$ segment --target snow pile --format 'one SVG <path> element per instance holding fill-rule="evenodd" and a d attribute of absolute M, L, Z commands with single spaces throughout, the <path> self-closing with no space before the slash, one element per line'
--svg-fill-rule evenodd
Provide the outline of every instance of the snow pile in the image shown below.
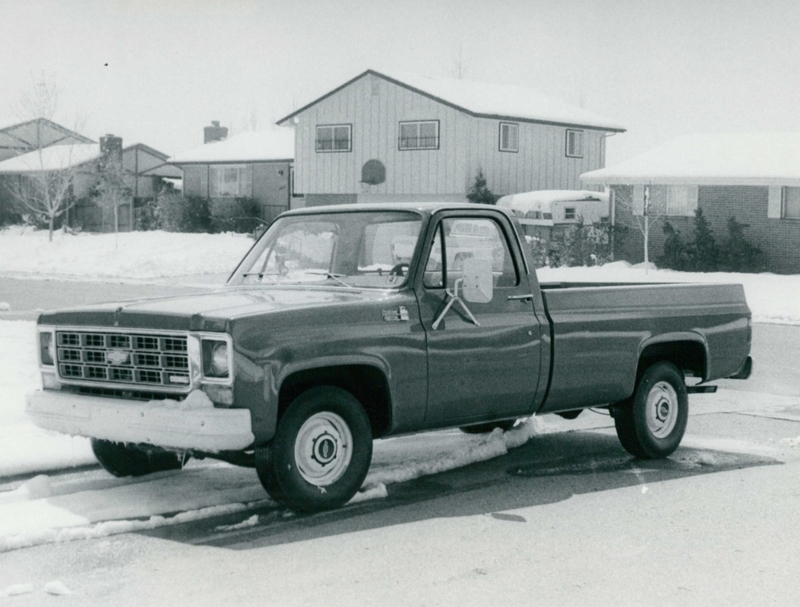
<path fill-rule="evenodd" d="M 41 388 L 35 345 L 35 323 L 30 321 L 1 321 L 0 326 L 0 424 L 0 477 L 64 468 L 96 463 L 88 439 L 52 433 L 34 426 L 25 415 L 25 397 L 27 393 Z"/>
<path fill-rule="evenodd" d="M 30 276 L 123 280 L 143 280 L 176 276 L 229 273 L 233 269 L 252 244 L 253 240 L 246 235 L 229 233 L 219 234 L 192 234 L 157 231 L 113 234 L 72 234 L 56 231 L 53 236 L 53 242 L 49 242 L 47 230 L 33 230 L 28 227 L 13 226 L 0 231 L 0 273 Z"/>
<path fill-rule="evenodd" d="M 159 473 L 139 478 L 116 478 L 100 475 L 75 479 L 40 476 L 24 484 L 0 502 L 0 552 L 43 544 L 93 538 L 184 523 L 271 505 L 253 470 L 216 462 L 191 462 L 185 470 Z M 527 420 L 505 433 L 497 430 L 486 436 L 467 435 L 455 430 L 376 441 L 372 466 L 362 489 L 353 499 L 353 503 L 388 496 L 387 485 L 464 466 L 503 455 L 526 442 L 538 433 L 538 421 Z M 239 530 L 259 524 L 265 518 L 255 515 L 238 524 L 219 527 L 219 531 Z M 275 511 L 272 516 L 282 516 L 282 511 Z"/>
<path fill-rule="evenodd" d="M 540 283 L 569 282 L 654 283 L 674 282 L 743 284 L 748 305 L 753 313 L 753 321 L 761 323 L 800 324 L 800 275 L 778 275 L 767 273 L 756 274 L 716 273 L 695 273 L 648 269 L 620 261 L 601 266 L 564 268 L 541 268 L 536 270 Z"/>

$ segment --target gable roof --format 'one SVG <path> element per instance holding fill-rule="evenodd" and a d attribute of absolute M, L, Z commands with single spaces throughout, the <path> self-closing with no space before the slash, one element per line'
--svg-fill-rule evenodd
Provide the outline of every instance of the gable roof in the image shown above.
<path fill-rule="evenodd" d="M 294 132 L 286 130 L 273 129 L 264 131 L 245 132 L 222 141 L 204 144 L 204 145 L 173 156 L 168 162 L 175 165 L 190 164 L 229 163 L 280 161 L 290 161 L 294 159 Z"/>
<path fill-rule="evenodd" d="M 364 77 L 375 76 L 473 116 L 496 119 L 505 119 L 603 130 L 623 133 L 626 129 L 616 122 L 584 109 L 545 95 L 527 87 L 487 83 L 461 79 L 433 78 L 410 74 L 387 75 L 370 69 L 278 121 L 277 125 L 283 125 L 299 114 Z"/>
<path fill-rule="evenodd" d="M 701 185 L 800 185 L 800 133 L 750 133 L 746 134 L 692 134 L 679 137 L 647 152 L 616 165 L 582 174 L 581 179 L 584 183 L 601 184 L 678 184 Z"/>
<path fill-rule="evenodd" d="M 100 145 L 95 143 L 80 144 L 54 145 L 13 157 L 0 162 L 0 174 L 14 174 L 47 171 L 61 171 L 87 163 L 100 157 Z"/>
<path fill-rule="evenodd" d="M 100 143 L 84 143 L 77 144 L 53 145 L 12 157 L 0 162 L 0 174 L 15 174 L 48 171 L 60 171 L 76 167 L 101 158 Z M 166 159 L 166 155 L 143 144 L 134 143 L 123 147 L 123 152 L 137 148 L 142 148 L 154 152 L 157 157 Z"/>
<path fill-rule="evenodd" d="M 62 126 L 46 118 L 36 118 L 24 120 L 13 119 L 6 117 L 0 117 L 0 132 L 9 132 L 15 129 L 26 126 L 32 123 L 39 122 L 52 129 L 63 133 L 65 137 L 72 137 L 83 143 L 93 143 L 93 140 L 78 133 L 72 130 Z M 24 142 L 36 146 L 35 142 Z"/>

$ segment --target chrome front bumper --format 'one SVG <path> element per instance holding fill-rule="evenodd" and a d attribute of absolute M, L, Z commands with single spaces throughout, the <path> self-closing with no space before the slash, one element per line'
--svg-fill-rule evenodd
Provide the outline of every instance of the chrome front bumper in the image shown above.
<path fill-rule="evenodd" d="M 37 426 L 67 434 L 104 439 L 119 442 L 144 443 L 171 449 L 211 452 L 244 450 L 254 442 L 250 413 L 248 409 L 222 409 L 212 408 L 184 409 L 162 405 L 157 401 L 145 402 L 141 401 L 80 395 L 54 390 L 32 392 L 27 398 L 26 412 Z"/>

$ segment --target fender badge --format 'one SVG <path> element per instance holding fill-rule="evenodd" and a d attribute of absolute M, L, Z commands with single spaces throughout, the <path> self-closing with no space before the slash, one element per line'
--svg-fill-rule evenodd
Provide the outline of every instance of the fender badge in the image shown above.
<path fill-rule="evenodd" d="M 407 308 L 404 306 L 400 306 L 398 309 L 382 310 L 382 315 L 385 321 L 390 322 L 409 322 L 409 316 Z"/>

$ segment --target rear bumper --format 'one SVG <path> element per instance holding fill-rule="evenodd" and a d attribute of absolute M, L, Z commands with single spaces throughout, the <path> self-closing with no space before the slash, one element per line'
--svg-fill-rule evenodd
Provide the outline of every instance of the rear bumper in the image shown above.
<path fill-rule="evenodd" d="M 729 377 L 729 379 L 738 379 L 745 380 L 749 378 L 752 372 L 753 362 L 752 357 L 748 356 L 744 364 L 740 370 L 735 374 Z"/>
<path fill-rule="evenodd" d="M 131 400 L 78 395 L 65 392 L 46 390 L 28 394 L 26 412 L 37 426 L 67 434 L 111 440 L 118 442 L 143 443 L 170 449 L 193 450 L 209 452 L 244 450 L 254 442 L 249 409 L 183 409 L 161 405 L 156 401 L 147 402 Z"/>

